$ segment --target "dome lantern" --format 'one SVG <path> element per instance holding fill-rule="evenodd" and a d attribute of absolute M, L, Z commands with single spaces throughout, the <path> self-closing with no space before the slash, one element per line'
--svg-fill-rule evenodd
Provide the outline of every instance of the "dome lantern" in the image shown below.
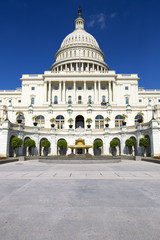
<path fill-rule="evenodd" d="M 80 30 L 84 29 L 84 22 L 85 22 L 83 18 L 81 16 L 82 11 L 80 7 L 78 9 L 78 17 L 75 21 L 75 30 Z"/>

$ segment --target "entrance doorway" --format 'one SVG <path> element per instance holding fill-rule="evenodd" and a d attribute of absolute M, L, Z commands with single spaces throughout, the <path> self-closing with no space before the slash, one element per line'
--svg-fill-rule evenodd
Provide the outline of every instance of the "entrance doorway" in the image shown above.
<path fill-rule="evenodd" d="M 80 128 L 78 127 L 84 128 L 84 117 L 82 115 L 78 115 L 76 118 L 75 124 L 75 128 Z"/>
<path fill-rule="evenodd" d="M 82 148 L 78 148 L 80 149 L 77 149 L 77 154 L 82 154 Z"/>

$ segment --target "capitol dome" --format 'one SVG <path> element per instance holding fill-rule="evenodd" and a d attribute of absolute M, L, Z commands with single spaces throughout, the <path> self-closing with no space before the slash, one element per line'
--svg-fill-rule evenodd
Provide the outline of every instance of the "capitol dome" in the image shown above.
<path fill-rule="evenodd" d="M 77 45 L 81 44 L 86 45 L 93 46 L 91 47 L 99 48 L 99 46 L 95 38 L 90 34 L 83 29 L 77 29 L 75 30 L 67 36 L 66 37 L 63 41 L 61 45 L 61 48 L 65 47 L 69 47 L 69 46 L 74 44 Z"/>
<path fill-rule="evenodd" d="M 105 72 L 109 70 L 108 66 L 107 65 L 104 61 L 104 55 L 99 46 L 96 40 L 92 35 L 85 31 L 84 26 L 84 20 L 81 16 L 81 8 L 79 8 L 78 11 L 78 17 L 75 21 L 75 30 L 71 33 L 65 37 L 65 38 L 62 42 L 60 49 L 58 51 L 55 56 L 55 62 L 52 66 L 50 70 L 54 72 L 65 71 L 99 71 Z"/>

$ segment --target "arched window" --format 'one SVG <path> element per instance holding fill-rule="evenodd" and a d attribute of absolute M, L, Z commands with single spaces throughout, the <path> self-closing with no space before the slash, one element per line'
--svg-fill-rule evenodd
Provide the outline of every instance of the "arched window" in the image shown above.
<path fill-rule="evenodd" d="M 106 101 L 106 97 L 104 96 L 102 96 L 102 103 L 105 103 Z"/>
<path fill-rule="evenodd" d="M 72 97 L 70 96 L 68 96 L 68 104 L 72 104 Z"/>
<path fill-rule="evenodd" d="M 123 118 L 121 115 L 117 115 L 115 118 L 115 127 L 121 127 L 122 126 Z"/>
<path fill-rule="evenodd" d="M 97 117 L 96 115 L 95 122 L 95 128 L 98 129 L 103 129 L 104 127 L 104 120 L 103 116 L 99 115 Z"/>
<path fill-rule="evenodd" d="M 58 104 L 58 97 L 56 96 L 54 96 L 54 104 Z"/>
<path fill-rule="evenodd" d="M 40 114 L 37 118 L 38 127 L 43 128 L 45 127 L 45 120 L 44 116 L 41 115 Z"/>
<path fill-rule="evenodd" d="M 142 123 L 143 121 L 143 117 L 140 115 L 136 115 L 135 118 L 135 124 Z"/>
<path fill-rule="evenodd" d="M 56 117 L 56 125 L 57 129 L 63 129 L 64 127 L 64 117 L 61 115 L 60 115 Z"/>
<path fill-rule="evenodd" d="M 88 96 L 88 104 L 91 104 L 92 102 L 92 97 L 90 96 Z"/>

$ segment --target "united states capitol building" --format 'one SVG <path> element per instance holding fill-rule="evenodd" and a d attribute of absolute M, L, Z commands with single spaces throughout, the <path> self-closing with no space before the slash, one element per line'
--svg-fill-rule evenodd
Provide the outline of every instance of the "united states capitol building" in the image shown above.
<path fill-rule="evenodd" d="M 84 26 L 85 22 L 81 15 L 81 9 L 79 9 L 77 18 L 75 21 L 75 30 L 64 38 L 60 47 L 55 56 L 55 61 L 49 71 L 45 71 L 44 74 L 25 74 L 21 76 L 22 87 L 12 91 L 4 90 L 0 90 L 0 156 L 7 156 L 11 155 L 10 142 L 12 137 L 16 136 L 23 139 L 30 138 L 36 141 L 35 154 L 40 154 L 40 143 L 42 139 L 47 139 L 51 142 L 50 155 L 58 155 L 57 142 L 61 139 L 65 139 L 68 145 L 74 145 L 76 139 L 84 139 L 85 144 L 93 145 L 95 140 L 99 139 L 103 141 L 102 155 L 110 155 L 110 141 L 115 138 L 119 140 L 119 149 L 118 154 L 126 154 L 125 140 L 132 137 L 137 141 L 136 149 L 136 153 L 140 155 L 139 139 L 146 136 L 149 140 L 148 156 L 160 155 L 160 90 L 148 90 L 138 87 L 139 78 L 137 74 L 118 74 L 114 71 L 109 69 L 109 67 L 105 61 L 105 57 L 96 40 L 93 36 L 85 31 Z M 23 112 L 22 123 L 17 123 L 18 119 L 16 113 L 20 111 Z M 50 119 L 55 118 L 55 127 L 51 126 Z M 24 145 L 19 150 L 20 155 L 24 155 Z M 37 126 L 33 125 L 33 119 L 36 115 Z M 71 154 L 71 149 L 67 148 L 67 154 Z M 94 153 L 93 148 L 89 149 L 90 154 Z M 69 118 L 73 120 L 68 122 Z"/>

